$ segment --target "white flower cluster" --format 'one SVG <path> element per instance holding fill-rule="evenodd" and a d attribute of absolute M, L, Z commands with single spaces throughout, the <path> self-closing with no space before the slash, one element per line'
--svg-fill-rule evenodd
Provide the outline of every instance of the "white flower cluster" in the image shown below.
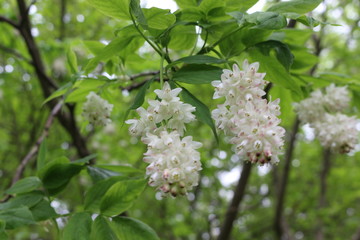
<path fill-rule="evenodd" d="M 271 102 L 261 98 L 266 94 L 263 89 L 268 82 L 263 79 L 266 73 L 258 73 L 259 63 L 256 62 L 249 65 L 247 59 L 243 63 L 243 71 L 240 70 L 237 65 L 233 64 L 233 71 L 225 69 L 221 77 L 221 81 L 213 81 L 212 84 L 215 88 L 214 99 L 222 97 L 225 97 L 225 103 L 220 105 L 216 109 L 212 111 L 212 116 L 215 120 L 217 127 L 222 130 L 230 137 L 229 141 L 233 146 L 234 152 L 248 161 L 262 165 L 266 163 L 275 163 L 279 162 L 278 154 L 281 154 L 281 150 L 284 143 L 283 138 L 285 133 L 285 129 L 279 126 L 280 120 L 276 117 L 280 114 L 279 99 Z"/>
<path fill-rule="evenodd" d="M 198 184 L 199 176 L 198 172 L 201 170 L 200 153 L 194 149 L 200 148 L 202 144 L 192 140 L 191 136 L 182 137 L 186 129 L 185 124 L 194 121 L 195 117 L 192 112 L 196 109 L 189 104 L 183 103 L 178 96 L 182 89 L 181 88 L 171 89 L 169 84 L 165 82 L 162 90 L 157 89 L 155 92 L 160 100 L 148 100 L 149 106 L 146 110 L 142 107 L 137 109 L 141 119 L 130 119 L 125 122 L 132 125 L 129 128 L 130 134 L 134 136 L 142 136 L 142 141 L 148 146 L 148 150 L 144 155 L 144 161 L 149 163 L 146 173 L 150 176 L 149 181 L 149 185 L 161 190 L 165 195 L 169 193 L 173 196 L 184 195 L 195 186 Z"/>
<path fill-rule="evenodd" d="M 86 96 L 87 100 L 84 104 L 83 106 L 83 110 L 82 114 L 86 120 L 87 120 L 93 125 L 97 125 L 104 126 L 111 122 L 110 115 L 113 108 L 113 104 L 111 104 L 107 101 L 106 100 L 101 98 L 100 96 L 93 92 L 91 92 Z"/>
<path fill-rule="evenodd" d="M 354 148 L 358 141 L 358 131 L 356 126 L 359 122 L 356 118 L 345 115 L 342 112 L 348 108 L 350 100 L 349 93 L 346 87 L 336 87 L 333 83 L 326 88 L 324 93 L 319 89 L 311 93 L 309 98 L 305 99 L 299 103 L 295 103 L 294 106 L 302 123 L 309 123 L 314 130 L 316 136 L 324 147 L 331 148 L 333 151 L 341 153 L 348 153 Z"/>

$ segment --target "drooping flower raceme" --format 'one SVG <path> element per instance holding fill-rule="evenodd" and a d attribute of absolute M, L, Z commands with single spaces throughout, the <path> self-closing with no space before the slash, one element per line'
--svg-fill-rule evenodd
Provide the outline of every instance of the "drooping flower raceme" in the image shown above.
<path fill-rule="evenodd" d="M 187 136 L 181 139 L 180 135 L 176 130 L 169 133 L 166 131 L 162 131 L 157 135 L 148 132 L 141 140 L 148 145 L 148 150 L 144 155 L 144 161 L 150 164 L 149 165 L 146 170 L 146 174 L 150 176 L 149 181 L 150 186 L 156 187 L 165 193 L 169 193 L 173 196 L 180 194 L 184 195 L 195 186 L 198 185 L 199 176 L 198 172 L 201 170 L 200 153 L 194 149 L 202 147 L 201 143 L 193 141 L 191 136 Z"/>
<path fill-rule="evenodd" d="M 157 129 L 157 125 L 162 123 L 165 124 L 167 129 L 177 130 L 182 137 L 186 129 L 185 124 L 189 123 L 195 120 L 195 115 L 191 112 L 195 112 L 195 107 L 189 104 L 183 103 L 178 96 L 182 89 L 181 88 L 171 89 L 169 84 L 165 82 L 162 90 L 158 89 L 154 91 L 161 100 L 148 100 L 149 106 L 147 110 L 141 107 L 136 110 L 140 114 L 140 119 L 130 119 L 125 122 L 131 125 L 129 129 L 131 135 L 136 136 L 144 136 L 148 132 L 152 132 Z"/>
<path fill-rule="evenodd" d="M 180 88 L 171 89 L 169 84 L 165 82 L 163 88 L 154 91 L 160 100 L 148 100 L 149 106 L 146 110 L 142 107 L 136 109 L 140 116 L 140 119 L 130 119 L 125 122 L 132 125 L 129 128 L 130 134 L 134 136 L 142 136 L 141 140 L 149 147 L 144 156 L 143 160 L 149 164 L 146 172 L 149 177 L 149 185 L 155 187 L 165 195 L 170 194 L 174 196 L 187 194 L 186 193 L 198 184 L 199 177 L 198 173 L 201 169 L 200 154 L 196 149 L 200 148 L 203 144 L 193 141 L 191 136 L 182 137 L 186 129 L 185 124 L 189 123 L 195 120 L 195 116 L 193 113 L 196 108 L 189 104 L 183 103 L 178 96 L 182 89 Z"/>
<path fill-rule="evenodd" d="M 315 130 L 317 137 L 323 146 L 330 148 L 337 152 L 342 153 L 346 153 L 350 152 L 354 148 L 358 141 L 358 131 L 356 127 L 358 120 L 354 116 L 352 117 L 339 113 L 333 114 L 325 113 L 324 121 L 317 121 L 312 124 Z"/>
<path fill-rule="evenodd" d="M 106 100 L 101 98 L 100 96 L 93 92 L 91 92 L 86 96 L 87 100 L 84 104 L 83 106 L 83 110 L 82 114 L 86 120 L 87 120 L 93 125 L 97 125 L 104 126 L 111 122 L 110 115 L 113 108 L 113 104 L 111 104 L 107 101 Z"/>
<path fill-rule="evenodd" d="M 278 126 L 281 120 L 276 117 L 280 114 L 279 99 L 269 102 L 261 98 L 266 94 L 263 89 L 268 82 L 264 80 L 265 73 L 258 73 L 259 63 L 255 63 L 249 64 L 245 59 L 242 72 L 235 64 L 232 71 L 225 69 L 221 77 L 221 81 L 213 81 L 212 84 L 215 88 L 214 99 L 222 97 L 225 97 L 225 102 L 212 111 L 212 116 L 215 120 L 217 127 L 224 131 L 233 147 L 234 152 L 248 161 L 262 165 L 266 163 L 276 163 L 279 161 L 278 156 L 284 143 L 283 139 L 285 132 L 284 128 Z"/>
<path fill-rule="evenodd" d="M 346 115 L 342 114 L 349 106 L 350 99 L 347 87 L 337 87 L 333 84 L 332 84 L 325 88 L 325 93 L 318 89 L 311 93 L 309 98 L 305 99 L 298 103 L 294 104 L 295 109 L 302 123 L 309 123 L 310 127 L 314 128 L 315 135 L 323 146 L 331 149 L 336 152 L 343 153 L 348 153 L 353 149 L 358 142 L 358 131 L 356 125 L 360 122 L 354 117 L 350 117 Z"/>

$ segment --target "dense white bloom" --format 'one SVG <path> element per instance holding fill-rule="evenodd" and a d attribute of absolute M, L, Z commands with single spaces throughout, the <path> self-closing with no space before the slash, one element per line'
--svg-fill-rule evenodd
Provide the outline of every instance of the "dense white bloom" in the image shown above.
<path fill-rule="evenodd" d="M 315 91 L 311 93 L 309 98 L 305 99 L 299 103 L 294 103 L 294 106 L 295 110 L 298 114 L 300 121 L 305 123 L 308 122 L 312 122 L 323 117 L 325 109 L 324 110 L 323 101 L 324 97 L 321 91 L 317 90 Z"/>
<path fill-rule="evenodd" d="M 350 99 L 347 87 L 336 87 L 333 83 L 326 88 L 324 93 L 320 90 L 313 91 L 309 98 L 305 99 L 299 103 L 294 104 L 294 106 L 302 123 L 309 123 L 310 127 L 314 128 L 315 135 L 323 146 L 331 149 L 336 152 L 343 153 L 347 153 L 352 150 L 358 141 L 358 130 L 355 128 L 358 121 L 355 117 L 350 117 L 342 114 L 349 106 Z"/>
<path fill-rule="evenodd" d="M 200 156 L 199 152 L 195 150 L 201 147 L 201 143 L 193 141 L 191 136 L 188 136 L 181 139 L 180 135 L 176 130 L 169 133 L 166 131 L 162 131 L 157 135 L 148 132 L 141 140 L 148 145 L 148 150 L 144 155 L 144 161 L 150 164 L 149 165 L 146 170 L 146 174 L 150 176 L 149 181 L 149 185 L 157 188 L 166 194 L 169 193 L 173 196 L 184 195 L 195 186 L 198 185 L 199 175 L 198 173 L 201 169 Z"/>
<path fill-rule="evenodd" d="M 93 92 L 91 92 L 86 96 L 87 100 L 84 104 L 83 106 L 83 110 L 82 114 L 91 124 L 104 126 L 111 122 L 110 117 L 111 112 L 113 108 L 113 104 L 111 104 L 107 101 L 106 100 L 101 98 L 100 96 Z"/>
<path fill-rule="evenodd" d="M 213 81 L 212 84 L 215 88 L 214 99 L 222 97 L 225 97 L 225 103 L 218 105 L 218 108 L 212 111 L 212 115 L 218 128 L 224 131 L 230 138 L 229 142 L 233 145 L 233 149 L 235 153 L 249 161 L 262 165 L 266 163 L 276 163 L 279 161 L 278 156 L 284 143 L 283 139 L 285 132 L 284 128 L 278 126 L 280 120 L 276 117 L 280 114 L 279 99 L 271 102 L 261 98 L 266 94 L 263 89 L 268 82 L 263 79 L 266 73 L 258 73 L 259 63 L 255 63 L 249 64 L 246 59 L 243 64 L 243 71 L 240 70 L 237 65 L 233 65 L 233 71 L 225 69 L 221 77 L 221 81 Z"/>
<path fill-rule="evenodd" d="M 354 116 L 350 117 L 340 113 L 335 114 L 331 114 L 325 113 L 324 120 L 313 123 L 317 137 L 322 145 L 326 147 L 330 148 L 337 152 L 342 153 L 346 153 L 350 152 L 354 148 L 358 141 L 358 131 L 356 126 L 359 122 Z"/>
<path fill-rule="evenodd" d="M 135 136 L 140 136 L 145 134 L 148 132 L 152 132 L 156 129 L 156 125 L 161 123 L 166 124 L 166 128 L 173 130 L 177 130 L 182 137 L 186 129 L 185 124 L 191 122 L 195 120 L 195 115 L 191 112 L 195 112 L 195 107 L 189 104 L 183 103 L 178 96 L 182 89 L 181 88 L 171 89 L 169 84 L 165 82 L 162 90 L 158 89 L 154 91 L 161 100 L 148 100 L 149 106 L 147 110 L 141 107 L 136 110 L 140 114 L 140 119 L 131 119 L 126 121 L 127 124 L 133 124 L 129 129 L 130 133 Z"/>
<path fill-rule="evenodd" d="M 342 87 L 336 87 L 335 84 L 330 84 L 326 89 L 326 93 L 323 99 L 323 101 L 325 108 L 329 111 L 342 111 L 347 108 L 349 107 L 350 98 L 349 95 L 349 91 L 348 91 L 346 86 Z"/>
<path fill-rule="evenodd" d="M 305 123 L 310 123 L 316 121 L 318 121 L 323 118 L 326 112 L 332 112 L 343 111 L 349 107 L 350 98 L 349 97 L 349 93 L 346 86 L 344 87 L 336 87 L 333 83 L 325 89 L 325 93 L 322 93 L 319 89 L 312 92 L 309 98 L 303 100 L 299 103 L 295 103 L 294 106 L 298 114 L 300 120 Z"/>
<path fill-rule="evenodd" d="M 184 134 L 186 124 L 195 120 L 195 116 L 193 113 L 196 108 L 189 104 L 183 103 L 178 96 L 182 89 L 180 88 L 171 89 L 169 84 L 165 82 L 163 88 L 154 91 L 160 100 L 148 100 L 149 106 L 147 109 L 141 107 L 137 109 L 140 119 L 130 119 L 125 122 L 131 125 L 128 132 L 135 136 L 142 136 L 142 141 L 148 145 L 148 149 L 144 156 L 143 160 L 149 164 L 146 173 L 150 176 L 149 181 L 149 185 L 155 187 L 166 195 L 169 193 L 173 196 L 182 195 L 186 194 L 191 189 L 198 184 L 199 176 L 198 172 L 201 170 L 200 154 L 196 149 L 200 148 L 202 144 L 198 142 L 192 141 L 192 137 L 188 136 L 181 138 Z"/>

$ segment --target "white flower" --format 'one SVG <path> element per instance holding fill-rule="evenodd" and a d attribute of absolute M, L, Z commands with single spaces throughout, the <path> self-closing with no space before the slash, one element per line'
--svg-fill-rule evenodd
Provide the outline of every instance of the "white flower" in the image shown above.
<path fill-rule="evenodd" d="M 333 150 L 340 153 L 347 153 L 351 151 L 355 146 L 358 142 L 358 131 L 356 126 L 359 122 L 354 116 L 350 117 L 340 113 L 334 114 L 330 114 L 326 113 L 322 121 L 317 121 L 311 125 L 315 128 L 315 133 L 321 144 L 325 147 L 331 148 Z"/>
<path fill-rule="evenodd" d="M 144 136 L 148 132 L 153 133 L 157 129 L 157 125 L 165 125 L 165 127 L 171 130 L 175 130 L 179 132 L 182 137 L 186 129 L 185 124 L 189 123 L 195 120 L 195 116 L 193 113 L 196 108 L 189 104 L 183 103 L 178 96 L 182 89 L 178 88 L 171 90 L 169 83 L 165 82 L 162 90 L 158 89 L 154 91 L 161 100 L 148 100 L 149 106 L 147 109 L 141 107 L 136 110 L 140 114 L 140 119 L 131 119 L 126 121 L 127 124 L 131 124 L 129 131 L 131 135 L 138 136 Z"/>
<path fill-rule="evenodd" d="M 343 110 L 348 108 L 350 100 L 349 93 L 346 86 L 342 87 L 336 87 L 335 84 L 330 84 L 326 89 L 326 93 L 323 100 L 323 103 L 325 107 L 328 111 L 343 111 Z"/>
<path fill-rule="evenodd" d="M 158 135 L 147 133 L 141 140 L 148 145 L 148 150 L 144 155 L 144 161 L 149 163 L 146 174 L 150 176 L 149 181 L 149 185 L 155 187 L 160 190 L 165 194 L 170 193 L 172 196 L 183 195 L 190 191 L 194 186 L 198 185 L 199 176 L 198 172 L 201 170 L 200 153 L 195 150 L 199 148 L 203 145 L 198 142 L 192 141 L 192 137 L 188 136 L 181 139 L 180 135 L 176 130 L 169 133 L 166 131 L 161 131 Z"/>
<path fill-rule="evenodd" d="M 243 64 L 243 71 L 240 70 L 237 65 L 233 65 L 233 71 L 225 69 L 221 77 L 221 81 L 213 81 L 212 84 L 215 88 L 214 98 L 226 97 L 224 104 L 218 105 L 218 108 L 212 111 L 212 115 L 218 128 L 224 131 L 230 138 L 229 142 L 233 145 L 233 149 L 235 153 L 249 161 L 262 165 L 266 163 L 276 163 L 279 161 L 278 156 L 284 143 L 283 139 L 285 132 L 284 128 L 278 126 L 280 120 L 276 117 L 280 114 L 279 99 L 269 103 L 261 97 L 266 94 L 263 89 L 268 82 L 263 79 L 266 73 L 258 73 L 259 64 L 255 63 L 249 64 L 246 59 Z"/>
<path fill-rule="evenodd" d="M 87 100 L 84 104 L 83 106 L 83 110 L 82 114 L 91 124 L 104 126 L 111 122 L 110 117 L 111 112 L 113 108 L 113 104 L 111 104 L 107 101 L 101 98 L 100 96 L 93 92 L 91 92 L 86 96 Z"/>

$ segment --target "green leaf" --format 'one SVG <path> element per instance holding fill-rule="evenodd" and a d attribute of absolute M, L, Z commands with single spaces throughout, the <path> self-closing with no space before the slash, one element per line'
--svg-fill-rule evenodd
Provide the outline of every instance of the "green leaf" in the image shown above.
<path fill-rule="evenodd" d="M 76 74 L 78 71 L 77 58 L 75 53 L 71 47 L 69 47 L 67 51 L 67 62 L 69 66 L 72 73 L 72 74 Z"/>
<path fill-rule="evenodd" d="M 104 14 L 111 17 L 121 19 L 127 20 L 131 19 L 130 17 L 129 8 L 130 0 L 88 0 L 89 3 L 98 10 Z"/>
<path fill-rule="evenodd" d="M 239 31 L 229 36 L 222 41 L 220 42 L 219 46 L 222 54 L 227 58 L 240 55 L 247 47 L 249 47 L 253 46 L 258 43 L 266 40 L 272 31 L 268 30 L 258 29 L 244 28 Z"/>
<path fill-rule="evenodd" d="M 122 176 L 118 176 L 116 177 L 112 177 L 96 182 L 88 191 L 85 196 L 84 205 L 84 209 L 88 211 L 96 212 L 100 212 L 99 211 L 101 200 L 102 198 L 110 187 L 117 182 L 123 180 L 127 179 L 126 178 Z"/>
<path fill-rule="evenodd" d="M 252 27 L 254 28 L 263 29 L 274 30 L 283 28 L 287 26 L 287 22 L 286 17 L 278 13 L 274 12 L 256 12 L 251 14 L 244 17 L 244 21 L 248 22 L 249 23 L 254 24 L 256 25 Z"/>
<path fill-rule="evenodd" d="M 103 49 L 106 45 L 105 46 L 102 42 L 90 40 L 87 40 L 82 42 L 85 46 L 92 54 L 96 55 L 100 54 Z"/>
<path fill-rule="evenodd" d="M 240 12 L 244 12 L 246 11 L 258 2 L 258 0 L 240 0 L 242 1 L 236 0 L 225 0 L 226 4 L 226 7 L 228 11 L 233 11 L 235 10 Z"/>
<path fill-rule="evenodd" d="M 167 68 L 169 68 L 169 67 L 180 63 L 191 64 L 221 64 L 226 62 L 225 60 L 216 58 L 211 56 L 203 55 L 194 55 L 192 56 L 184 57 L 177 60 L 168 65 Z"/>
<path fill-rule="evenodd" d="M 174 81 L 183 82 L 191 84 L 206 84 L 210 83 L 215 80 L 220 78 L 220 76 L 222 73 L 222 69 L 218 67 L 202 64 L 191 64 L 183 66 L 179 71 L 178 71 L 174 73 L 173 78 Z"/>
<path fill-rule="evenodd" d="M 54 92 L 47 98 L 45 100 L 42 104 L 43 105 L 50 101 L 67 93 L 72 87 L 72 82 L 70 82 L 66 83 L 66 84 L 62 86 Z"/>
<path fill-rule="evenodd" d="M 270 12 L 274 12 L 283 13 L 292 12 L 300 14 L 304 14 L 311 11 L 317 7 L 322 1 L 320 0 L 291 0 L 293 1 L 281 2 L 277 3 L 271 6 L 267 11 Z"/>
<path fill-rule="evenodd" d="M 298 99 L 302 97 L 302 90 L 298 84 L 291 76 L 282 64 L 278 61 L 276 57 L 270 54 L 270 55 L 263 54 L 258 48 L 252 48 L 248 50 L 248 51 L 252 61 L 258 61 L 260 64 L 260 72 L 266 72 L 266 80 L 274 83 L 286 88 L 290 90 L 295 94 Z"/>
<path fill-rule="evenodd" d="M 225 5 L 226 4 L 222 1 L 216 0 L 202 0 L 199 6 L 199 10 L 200 9 L 208 15 L 210 11 L 217 8 L 224 7 Z"/>
<path fill-rule="evenodd" d="M 110 226 L 110 222 L 106 218 L 101 215 L 97 216 L 92 226 L 91 239 L 92 240 L 100 240 L 98 239 L 105 240 L 119 240 L 119 239 L 116 235 L 113 230 Z"/>
<path fill-rule="evenodd" d="M 117 218 L 113 218 L 112 224 L 117 236 L 122 240 L 160 240 L 155 231 L 146 224 L 138 220 L 132 218 L 126 217 L 115 217 Z"/>
<path fill-rule="evenodd" d="M 98 167 L 109 170 L 121 173 L 143 173 L 143 171 L 133 167 L 133 166 L 126 164 L 119 164 L 115 165 L 97 165 Z"/>
<path fill-rule="evenodd" d="M 0 204 L 0 210 L 16 208 L 23 206 L 26 206 L 30 208 L 34 206 L 42 200 L 44 196 L 42 192 L 40 191 L 35 191 L 31 192 L 22 194 L 18 194 L 16 197 L 12 198 L 7 202 L 3 203 Z"/>
<path fill-rule="evenodd" d="M 37 157 L 37 172 L 45 165 L 47 149 L 47 142 L 45 137 L 41 144 L 39 148 L 39 149 Z"/>
<path fill-rule="evenodd" d="M 139 34 L 136 29 L 132 24 L 128 26 L 123 28 L 118 32 L 118 36 L 102 49 L 102 51 L 92 59 L 90 60 L 84 69 L 85 73 L 90 73 L 97 66 L 100 61 L 107 61 L 111 58 L 116 55 L 126 58 L 129 54 L 133 53 L 142 45 L 144 41 Z"/>
<path fill-rule="evenodd" d="M 0 232 L 5 231 L 6 222 L 4 220 L 0 220 Z"/>
<path fill-rule="evenodd" d="M 138 92 L 135 98 L 133 103 L 126 112 L 124 117 L 124 121 L 123 122 L 126 120 L 131 110 L 134 110 L 141 106 L 142 106 L 143 102 L 144 103 L 146 92 L 154 80 L 154 78 L 153 78 L 148 81 L 142 86 L 141 87 Z"/>
<path fill-rule="evenodd" d="M 147 30 L 148 28 L 148 24 L 145 16 L 140 6 L 140 0 L 130 0 L 130 6 L 132 13 L 135 17 L 137 21 L 143 28 L 143 29 Z"/>
<path fill-rule="evenodd" d="M 92 154 L 90 155 L 89 155 L 85 157 L 71 162 L 73 164 L 79 164 L 81 165 L 87 163 L 91 160 L 97 157 L 97 154 Z"/>
<path fill-rule="evenodd" d="M 192 105 L 192 106 L 196 107 L 195 116 L 202 122 L 206 124 L 211 128 L 216 139 L 218 142 L 218 138 L 215 125 L 212 119 L 210 111 L 208 107 L 202 102 L 193 95 L 185 88 L 180 86 L 182 88 L 181 95 L 184 101 Z"/>
<path fill-rule="evenodd" d="M 79 173 L 82 170 L 83 166 L 78 165 L 70 163 L 68 159 L 64 158 L 59 158 L 61 159 L 54 160 L 46 164 L 43 169 L 39 172 L 39 176 L 42 181 L 45 188 L 46 188 L 50 195 L 54 195 L 58 193 L 64 189 L 71 179 L 73 177 Z"/>
<path fill-rule="evenodd" d="M 132 110 L 136 109 L 141 106 L 144 102 L 145 97 L 147 89 L 149 88 L 152 83 L 154 79 L 155 78 L 152 78 L 143 85 L 139 90 L 135 98 L 133 103 L 130 107 L 129 109 L 133 109 Z"/>
<path fill-rule="evenodd" d="M 189 49 L 193 47 L 196 42 L 197 37 L 198 37 L 195 30 L 195 26 L 187 25 L 178 25 L 173 28 L 172 29 L 169 35 L 170 39 L 169 43 L 168 44 L 168 48 L 176 50 L 180 50 Z"/>
<path fill-rule="evenodd" d="M 294 57 L 289 48 L 287 45 L 279 41 L 271 40 L 268 41 L 259 43 L 255 45 L 261 51 L 263 55 L 269 56 L 271 50 L 275 50 L 277 60 L 284 66 L 287 71 L 289 71 L 291 66 L 293 63 Z"/>
<path fill-rule="evenodd" d="M 0 239 L 3 240 L 8 240 L 9 239 L 8 236 L 5 231 L 0 231 Z"/>
<path fill-rule="evenodd" d="M 42 221 L 53 218 L 57 217 L 58 215 L 47 200 L 42 199 L 41 201 L 34 206 L 30 208 L 31 211 L 33 216 L 36 221 Z"/>
<path fill-rule="evenodd" d="M 198 0 L 175 0 L 175 1 L 180 8 L 185 8 L 196 7 L 198 6 L 197 1 Z"/>
<path fill-rule="evenodd" d="M 91 166 L 87 166 L 87 169 L 88 173 L 91 177 L 94 182 L 97 182 L 101 180 L 106 179 L 110 177 L 118 176 L 122 175 L 120 173 L 97 167 Z"/>
<path fill-rule="evenodd" d="M 25 225 L 34 224 L 36 223 L 33 218 L 32 214 L 28 208 L 29 207 L 22 206 L 22 207 L 4 210 L 0 212 L 0 220 L 6 221 L 6 229 L 12 229 Z"/>
<path fill-rule="evenodd" d="M 76 213 L 72 216 L 67 224 L 64 229 L 63 238 L 65 240 L 88 240 L 90 237 L 91 227 L 92 223 L 92 219 L 89 213 L 83 212 L 79 212 L 81 213 Z"/>
<path fill-rule="evenodd" d="M 100 206 L 101 213 L 108 216 L 112 216 L 117 215 L 125 211 L 130 208 L 135 200 L 143 191 L 146 185 L 146 180 L 142 179 L 137 180 L 127 180 L 121 181 L 111 186 L 104 196 L 101 201 Z"/>
<path fill-rule="evenodd" d="M 171 14 L 170 10 L 161 9 L 159 8 L 153 7 L 149 9 L 142 9 L 146 19 L 147 23 L 147 25 L 151 28 L 156 29 L 163 30 L 168 28 L 175 23 L 176 19 L 175 15 Z"/>
<path fill-rule="evenodd" d="M 30 192 L 36 189 L 41 186 L 42 183 L 38 177 L 28 177 L 18 181 L 5 192 L 8 194 L 14 194 Z"/>

